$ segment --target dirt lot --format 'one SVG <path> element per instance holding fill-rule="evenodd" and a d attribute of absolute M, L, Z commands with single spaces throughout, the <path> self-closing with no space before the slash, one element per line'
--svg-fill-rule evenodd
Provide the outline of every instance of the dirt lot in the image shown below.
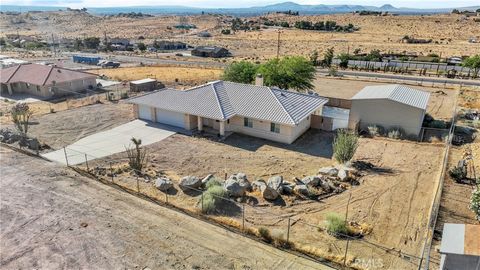
<path fill-rule="evenodd" d="M 358 48 L 364 53 L 376 48 L 384 52 L 409 52 L 426 55 L 430 53 L 442 54 L 443 57 L 480 54 L 480 47 L 476 44 L 467 42 L 470 37 L 478 37 L 478 23 L 471 18 L 466 19 L 461 15 L 446 14 L 442 15 L 408 16 L 361 16 L 349 14 L 334 14 L 335 15 L 299 16 L 267 15 L 272 20 L 293 22 L 298 20 L 321 21 L 332 20 L 342 25 L 351 23 L 361 29 L 353 33 L 304 31 L 291 28 L 282 30 L 280 54 L 285 55 L 306 55 L 315 50 L 322 52 L 327 48 L 334 47 L 337 53 L 351 51 Z M 105 31 L 109 37 L 124 37 L 136 40 L 141 36 L 146 37 L 143 41 L 149 44 L 155 39 L 171 39 L 184 41 L 193 46 L 200 45 L 218 45 L 227 47 L 237 58 L 264 59 L 273 58 L 276 54 L 277 31 L 273 29 L 247 32 L 239 31 L 232 35 L 221 35 L 221 29 L 230 28 L 229 16 L 207 15 L 187 16 L 186 23 L 196 24 L 197 28 L 188 32 L 172 27 L 180 22 L 180 16 L 160 16 L 138 19 L 95 16 L 87 13 L 69 12 L 58 12 L 26 13 L 19 16 L 0 14 L 0 27 L 5 34 L 17 33 L 31 35 L 44 35 L 45 31 L 52 33 L 59 37 L 77 38 L 82 35 L 102 37 Z M 407 44 L 399 42 L 405 35 L 422 39 L 433 39 L 430 44 Z M 212 38 L 200 38 L 195 35 L 204 29 L 212 34 Z M 258 20 L 258 17 L 253 17 L 248 20 Z"/>
<path fill-rule="evenodd" d="M 295 244 L 331 256 L 343 257 L 346 241 L 336 239 L 323 232 L 318 232 L 316 226 L 322 226 L 326 214 L 330 212 L 345 213 L 349 193 L 352 193 L 349 216 L 350 220 L 371 225 L 373 229 L 371 234 L 365 236 L 365 240 L 415 256 L 419 256 L 424 240 L 430 208 L 433 198 L 433 192 L 438 181 L 441 159 L 444 149 L 443 145 L 422 144 L 382 139 L 361 139 L 360 147 L 354 159 L 374 163 L 382 172 L 370 172 L 361 181 L 360 186 L 351 188 L 350 191 L 318 201 L 302 201 L 290 196 L 284 196 L 281 201 L 267 202 L 253 192 L 248 202 L 256 206 L 246 209 L 247 224 L 256 228 L 264 226 L 281 235 L 286 235 L 287 219 L 291 218 L 294 222 L 290 235 Z M 201 177 L 211 173 L 223 178 L 225 173 L 230 174 L 241 172 L 246 173 L 251 181 L 261 178 L 266 180 L 273 175 L 282 175 L 288 182 L 293 176 L 301 177 L 315 174 L 320 167 L 331 165 L 331 146 L 332 134 L 315 131 L 310 131 L 290 146 L 286 146 L 247 136 L 235 134 L 231 136 L 223 143 L 180 135 L 174 135 L 161 142 L 148 145 L 152 169 L 163 173 L 178 183 L 181 176 L 194 175 Z M 408 261 L 387 253 L 363 242 L 353 241 L 349 250 L 349 260 L 355 258 L 375 260 L 382 264 L 377 268 L 390 269 L 415 269 L 418 261 L 413 257 Z M 194 211 L 198 208 L 199 194 L 185 194 L 178 189 L 170 195 L 169 202 Z M 151 184 L 142 183 L 141 189 L 163 200 L 165 196 L 154 189 Z M 124 154 L 118 154 L 89 166 L 108 164 L 109 160 L 125 158 Z M 237 206 L 229 216 L 237 223 L 242 222 L 238 210 L 242 206 Z M 134 178 L 120 180 L 116 180 L 136 191 Z"/>
<path fill-rule="evenodd" d="M 88 179 L 58 165 L 16 153 L 1 147 L 2 164 L 1 168 L 0 195 L 0 267 L 4 269 L 83 269 L 87 268 L 108 269 L 270 269 L 330 269 L 319 264 L 278 250 L 212 225 L 139 199 Z"/>
<path fill-rule="evenodd" d="M 169 87 L 184 87 L 202 84 L 214 80 L 218 80 L 223 72 L 223 70 L 219 69 L 187 67 L 156 66 L 155 66 L 150 66 L 146 67 L 135 67 L 129 68 L 107 69 L 97 69 L 89 71 L 96 74 L 103 74 L 113 79 L 122 81 L 125 80 L 129 81 L 147 78 L 155 78 L 164 84 Z"/>
<path fill-rule="evenodd" d="M 316 92 L 323 96 L 349 99 L 366 86 L 390 84 L 383 82 L 378 82 L 333 78 L 321 77 L 317 76 L 314 83 Z M 426 91 L 431 92 L 427 112 L 435 118 L 440 119 L 451 119 L 455 102 L 456 91 L 451 89 L 436 88 L 420 86 L 409 86 L 413 88 Z"/>

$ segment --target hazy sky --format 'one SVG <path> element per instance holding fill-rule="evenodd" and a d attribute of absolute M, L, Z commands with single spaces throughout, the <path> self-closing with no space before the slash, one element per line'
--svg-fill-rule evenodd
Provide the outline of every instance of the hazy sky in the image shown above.
<path fill-rule="evenodd" d="M 103 7 L 120 6 L 161 5 L 179 5 L 199 7 L 246 7 L 278 3 L 288 1 L 286 0 L 239 0 L 235 1 L 217 0 L 132 0 L 1 0 L 1 4 L 22 5 L 50 5 L 76 7 Z M 318 0 L 294 0 L 292 1 L 301 4 L 354 4 L 380 6 L 387 3 L 397 7 L 433 8 L 472 6 L 480 5 L 480 0 L 389 0 L 330 0 L 326 1 Z"/>

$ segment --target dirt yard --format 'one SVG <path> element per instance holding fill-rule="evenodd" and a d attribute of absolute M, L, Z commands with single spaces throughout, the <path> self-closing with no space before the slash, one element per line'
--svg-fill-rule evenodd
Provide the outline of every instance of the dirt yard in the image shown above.
<path fill-rule="evenodd" d="M 350 99 L 357 93 L 366 86 L 390 84 L 385 82 L 375 82 L 349 79 L 331 78 L 317 76 L 314 83 L 316 92 L 323 96 Z M 421 86 L 409 86 L 415 89 L 427 91 L 431 93 L 427 110 L 427 112 L 435 118 L 440 119 L 451 119 L 455 102 L 456 90 Z"/>
<path fill-rule="evenodd" d="M 380 170 L 369 172 L 363 177 L 359 186 L 353 187 L 347 192 L 317 201 L 303 201 L 290 196 L 283 196 L 281 201 L 269 202 L 264 200 L 256 194 L 250 194 L 249 204 L 256 206 L 246 209 L 247 224 L 256 228 L 263 226 L 269 228 L 275 233 L 286 234 L 287 219 L 291 218 L 294 223 L 290 233 L 291 239 L 296 245 L 335 257 L 342 257 L 346 241 L 336 239 L 323 232 L 318 232 L 317 227 L 322 227 L 326 214 L 330 212 L 345 213 L 349 193 L 353 194 L 349 209 L 349 220 L 372 225 L 373 231 L 363 239 L 389 248 L 394 248 L 393 255 L 363 242 L 353 241 L 349 249 L 349 259 L 374 260 L 384 269 L 416 269 L 417 258 L 402 259 L 397 256 L 398 251 L 414 256 L 419 256 L 425 237 L 429 213 L 435 188 L 438 182 L 440 166 L 444 148 L 442 144 L 422 144 L 384 139 L 361 139 L 355 160 L 370 162 Z M 245 172 L 251 181 L 258 179 L 266 180 L 273 175 L 281 175 L 289 182 L 294 176 L 299 177 L 316 174 L 319 167 L 333 165 L 331 145 L 332 134 L 318 131 L 309 131 L 292 145 L 288 146 L 237 134 L 231 136 L 223 143 L 180 135 L 174 135 L 160 142 L 148 146 L 150 165 L 153 170 L 165 174 L 177 183 L 182 176 L 191 175 L 203 177 L 211 173 L 221 178 L 239 172 Z M 169 202 L 194 211 L 198 208 L 199 195 L 186 195 L 178 189 L 169 196 Z M 89 166 L 103 166 L 113 160 L 125 159 L 125 154 L 118 154 L 108 158 L 95 162 Z M 163 200 L 165 196 L 154 189 L 153 185 L 142 183 L 141 188 Z M 135 181 L 129 180 L 116 180 L 136 191 Z M 237 223 L 242 222 L 236 206 L 230 217 Z"/>
<path fill-rule="evenodd" d="M 0 268 L 5 269 L 82 269 L 90 268 L 107 269 L 231 269 L 331 269 L 308 259 L 301 258 L 188 216 L 136 198 L 77 174 L 62 166 L 17 153 L 0 146 L 0 152 L 2 159 L 0 189 Z"/>
<path fill-rule="evenodd" d="M 223 72 L 223 70 L 219 69 L 206 68 L 184 67 L 158 66 L 149 66 L 147 67 L 135 67 L 111 69 L 97 69 L 88 71 L 97 74 L 103 74 L 113 79 L 122 81 L 125 80 L 129 81 L 147 78 L 155 78 L 169 87 L 179 87 L 181 88 L 203 84 L 210 81 L 218 80 Z"/>

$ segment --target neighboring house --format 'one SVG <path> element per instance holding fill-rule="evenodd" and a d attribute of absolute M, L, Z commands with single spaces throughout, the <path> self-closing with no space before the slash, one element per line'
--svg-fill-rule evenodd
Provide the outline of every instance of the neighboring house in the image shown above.
<path fill-rule="evenodd" d="M 1 93 L 11 95 L 17 93 L 23 93 L 45 98 L 57 97 L 67 95 L 87 89 L 95 88 L 97 75 L 84 72 L 75 71 L 58 67 L 38 64 L 23 64 L 0 70 Z"/>
<path fill-rule="evenodd" d="M 157 41 L 152 45 L 158 50 L 186 50 L 187 48 L 187 44 L 182 42 L 168 41 Z"/>
<path fill-rule="evenodd" d="M 371 125 L 376 125 L 388 129 L 400 127 L 405 131 L 406 135 L 419 135 L 421 130 L 423 121 L 426 111 L 430 94 L 426 92 L 418 90 L 402 85 L 380 85 L 376 86 L 367 86 L 351 98 L 352 102 L 350 113 L 350 121 L 359 122 L 360 128 L 365 129 Z"/>
<path fill-rule="evenodd" d="M 440 270 L 455 270 L 459 269 L 466 270 L 476 270 L 480 269 L 480 225 L 466 224 L 457 224 L 445 223 L 443 230 L 440 251 L 441 255 Z"/>
<path fill-rule="evenodd" d="M 127 50 L 127 48 L 131 46 L 130 41 L 129 39 L 123 38 L 113 38 L 109 40 L 111 48 L 115 50 Z"/>
<path fill-rule="evenodd" d="M 197 129 L 202 132 L 205 126 L 217 131 L 219 135 L 224 136 L 226 132 L 235 132 L 279 142 L 290 144 L 310 128 L 312 114 L 320 115 L 323 105 L 329 101 L 322 97 L 283 90 L 276 88 L 221 81 L 216 81 L 184 91 L 168 89 L 159 91 L 129 100 L 135 105 L 138 118 L 170 125 L 188 130 Z"/>
<path fill-rule="evenodd" d="M 211 46 L 199 46 L 194 49 L 191 52 L 192 55 L 202 57 L 207 57 L 218 58 L 230 56 L 230 52 L 226 49 L 221 47 Z"/>

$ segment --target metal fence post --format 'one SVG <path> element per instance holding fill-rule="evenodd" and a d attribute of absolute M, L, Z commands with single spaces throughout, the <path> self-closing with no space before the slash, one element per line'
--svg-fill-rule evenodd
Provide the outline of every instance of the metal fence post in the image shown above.
<path fill-rule="evenodd" d="M 245 204 L 242 204 L 242 231 L 245 231 Z"/>
<path fill-rule="evenodd" d="M 64 149 L 63 147 L 66 162 L 66 165 L 69 166 L 69 164 L 67 154 L 65 146 Z"/>
<path fill-rule="evenodd" d="M 201 210 L 203 214 L 204 208 L 204 195 L 202 191 L 201 196 Z"/>
<path fill-rule="evenodd" d="M 287 235 L 286 240 L 288 244 L 289 241 L 290 229 L 291 223 L 291 219 L 289 216 L 288 220 Z"/>
<path fill-rule="evenodd" d="M 346 248 L 344 256 L 344 260 L 343 264 L 346 266 L 347 255 L 348 253 L 349 243 L 350 239 L 348 237 L 347 239 Z"/>
<path fill-rule="evenodd" d="M 113 171 L 112 164 L 110 161 L 110 168 L 111 172 L 112 184 L 114 181 L 114 176 Z"/>
<path fill-rule="evenodd" d="M 168 196 L 167 192 L 163 193 L 165 194 L 165 202 L 168 203 Z"/>
<path fill-rule="evenodd" d="M 137 188 L 137 192 L 140 193 L 139 182 L 139 178 L 137 173 L 136 176 Z"/>
<path fill-rule="evenodd" d="M 85 160 L 87 169 L 87 173 L 89 171 L 89 167 L 88 162 L 87 155 L 85 152 Z"/>

